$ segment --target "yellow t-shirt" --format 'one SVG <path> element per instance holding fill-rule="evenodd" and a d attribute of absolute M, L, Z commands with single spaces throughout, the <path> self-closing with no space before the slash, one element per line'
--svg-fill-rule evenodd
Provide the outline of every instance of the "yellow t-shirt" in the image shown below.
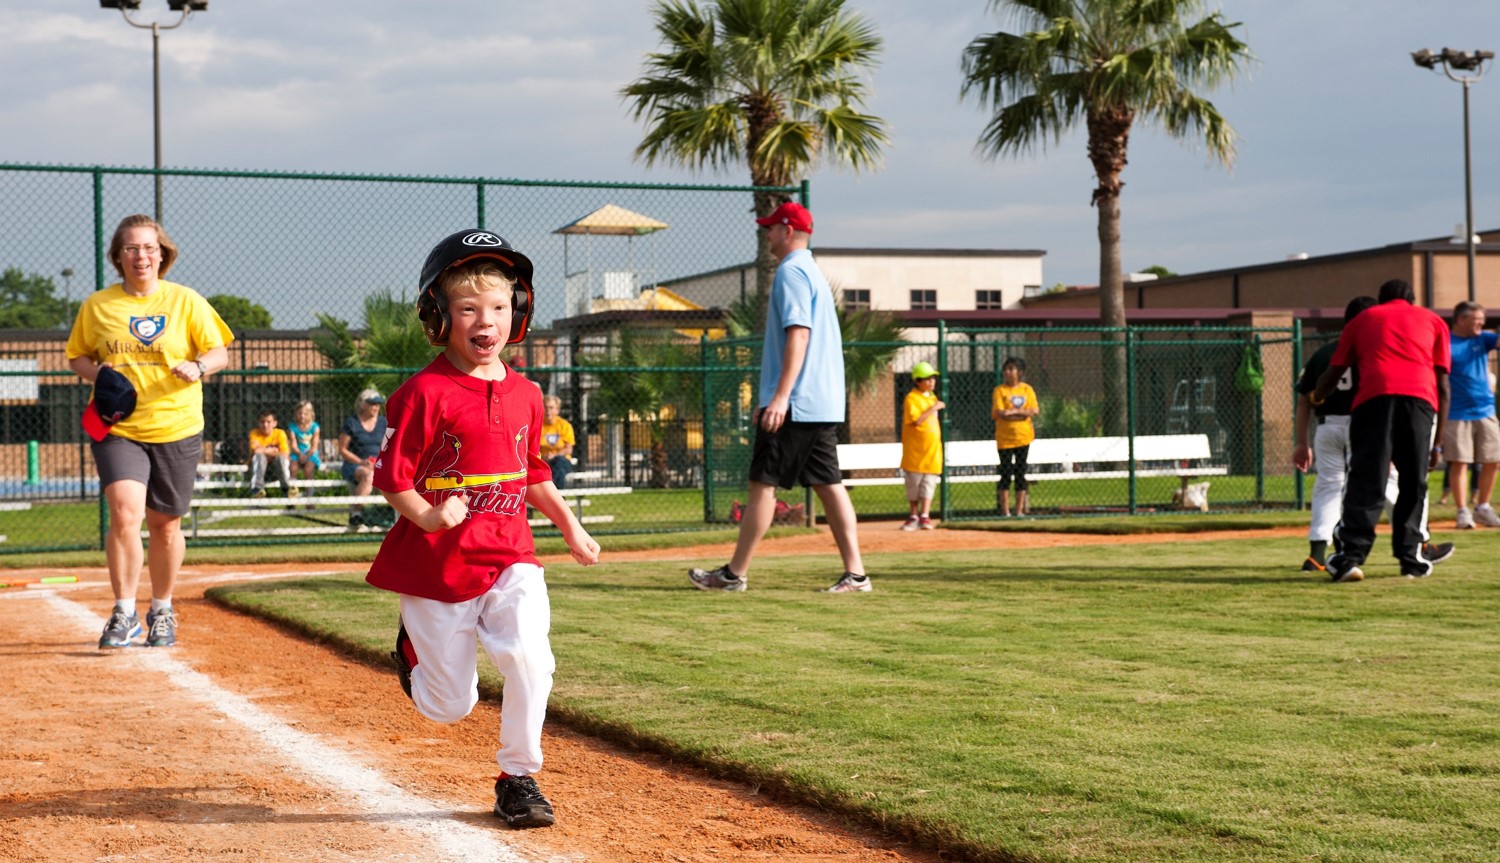
<path fill-rule="evenodd" d="M 137 393 L 137 406 L 129 417 L 113 425 L 110 433 L 145 443 L 169 443 L 187 438 L 203 430 L 202 386 L 177 379 L 170 370 L 176 365 L 233 341 L 233 333 L 201 295 L 185 286 L 160 279 L 157 290 L 144 298 L 127 294 L 119 283 L 89 295 L 82 304 L 65 348 L 68 360 L 86 356 L 100 363 L 108 362 L 134 385 Z"/>
<path fill-rule="evenodd" d="M 573 428 L 567 420 L 559 416 L 555 421 L 545 422 L 541 428 L 540 455 L 543 460 L 549 460 L 576 442 Z"/>
<path fill-rule="evenodd" d="M 917 419 L 938 401 L 936 394 L 914 389 L 905 396 L 903 408 L 901 470 L 912 473 L 941 474 L 943 461 L 940 423 L 937 410 L 924 421 L 918 424 Z"/>
<path fill-rule="evenodd" d="M 1031 417 L 1020 419 L 1003 419 L 999 418 L 995 420 L 997 448 L 1008 449 L 1028 445 L 1035 439 L 1034 425 Z M 1038 403 L 1034 390 L 1027 383 L 1021 382 L 1014 387 L 1008 387 L 1003 384 L 996 387 L 993 392 L 992 411 L 1023 409 L 1038 410 Z"/>
<path fill-rule="evenodd" d="M 284 429 L 277 427 L 268 434 L 263 434 L 259 428 L 252 429 L 249 434 L 249 443 L 252 454 L 257 450 L 271 445 L 278 446 L 281 457 L 289 455 L 290 449 L 288 438 Z"/>

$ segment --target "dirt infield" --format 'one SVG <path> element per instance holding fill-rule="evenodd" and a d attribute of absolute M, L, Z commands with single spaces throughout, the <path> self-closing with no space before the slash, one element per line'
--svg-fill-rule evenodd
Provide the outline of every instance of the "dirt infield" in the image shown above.
<path fill-rule="evenodd" d="M 705 861 L 716 860 L 853 861 L 938 861 L 939 857 L 818 812 L 765 799 L 754 790 L 549 725 L 546 769 L 538 777 L 559 812 L 555 828 L 521 833 L 509 831 L 489 813 L 498 709 L 485 702 L 456 726 L 436 725 L 412 710 L 388 669 L 371 667 L 202 600 L 203 590 L 217 583 L 353 570 L 348 566 L 185 566 L 176 596 L 184 642 L 176 649 L 103 652 L 94 649 L 111 596 L 104 568 L 66 571 L 80 577 L 77 585 L 0 592 L 0 642 L 7 682 L 0 712 L 0 861 L 403 861 L 470 860 Z M 862 526 L 862 547 L 869 553 L 1218 539 L 1220 535 L 1104 537 L 947 531 L 904 533 L 880 523 Z M 632 559 L 721 562 L 731 549 L 724 545 L 610 554 L 605 540 L 605 561 Z M 807 535 L 765 542 L 762 555 L 832 554 L 830 537 Z M 1224 533 L 1235 538 L 1293 537 L 1300 529 Z"/>

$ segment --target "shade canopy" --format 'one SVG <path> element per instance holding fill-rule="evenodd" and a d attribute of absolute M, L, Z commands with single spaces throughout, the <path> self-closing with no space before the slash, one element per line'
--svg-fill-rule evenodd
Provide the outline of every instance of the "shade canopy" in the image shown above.
<path fill-rule="evenodd" d="M 644 235 L 667 229 L 668 225 L 662 222 L 613 204 L 607 204 L 553 232 L 557 234 L 616 235 L 631 236 Z"/>

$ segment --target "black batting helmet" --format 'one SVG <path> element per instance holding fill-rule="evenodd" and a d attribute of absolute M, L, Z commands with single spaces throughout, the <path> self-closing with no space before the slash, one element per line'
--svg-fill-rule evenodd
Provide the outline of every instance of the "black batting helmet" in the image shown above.
<path fill-rule="evenodd" d="M 525 339 L 533 309 L 533 265 L 529 258 L 515 249 L 499 235 L 479 228 L 471 228 L 451 234 L 436 244 L 426 259 L 421 272 L 417 302 L 418 314 L 430 343 L 437 346 L 446 345 L 451 327 L 446 298 L 438 299 L 437 288 L 440 277 L 449 268 L 480 259 L 493 259 L 507 266 L 517 277 L 512 303 L 512 325 L 507 344 L 515 344 Z"/>

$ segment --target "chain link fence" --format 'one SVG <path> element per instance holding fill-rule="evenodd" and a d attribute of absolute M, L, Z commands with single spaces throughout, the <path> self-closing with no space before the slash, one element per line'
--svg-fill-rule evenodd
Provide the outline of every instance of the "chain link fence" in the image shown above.
<path fill-rule="evenodd" d="M 752 188 L 165 170 L 166 225 L 183 251 L 171 277 L 207 295 L 237 297 L 265 310 L 271 328 L 237 326 L 229 367 L 206 384 L 204 469 L 199 511 L 184 525 L 191 544 L 378 540 L 379 532 L 348 532 L 348 507 L 318 504 L 318 497 L 345 495 L 332 442 L 362 387 L 389 392 L 430 358 L 411 309 L 417 270 L 432 242 L 460 226 L 489 226 L 536 260 L 537 321 L 531 336 L 507 358 L 561 404 L 576 433 L 575 505 L 596 533 L 684 530 L 733 524 L 745 492 L 761 343 L 759 335 L 730 338 L 723 310 L 755 292 Z M 1212 510 L 1301 507 L 1303 485 L 1290 466 L 1293 384 L 1304 353 L 1302 332 L 1293 328 L 947 329 L 908 331 L 902 342 L 845 341 L 851 391 L 841 440 L 857 445 L 899 442 L 901 406 L 917 360 L 939 368 L 943 434 L 950 453 L 936 507 L 945 519 L 993 518 L 997 507 L 993 463 L 954 457 L 994 446 L 992 395 L 1006 358 L 1019 357 L 1040 400 L 1029 509 L 1035 516 L 1180 510 L 1184 489 L 1205 482 Z M 103 249 L 118 218 L 151 207 L 152 170 L 0 166 L 0 194 L 14 205 L 0 212 L 0 268 L 7 280 L 9 307 L 44 313 L 0 334 L 0 552 L 101 548 L 106 519 L 90 454 L 77 421 L 90 392 L 64 364 L 63 345 L 79 300 L 113 280 Z M 273 411 L 284 428 L 301 401 L 311 402 L 324 433 L 323 472 L 295 506 L 234 509 L 226 504 L 245 498 L 248 433 L 262 411 Z M 905 515 L 904 490 L 888 468 L 849 472 L 855 507 L 865 521 Z M 781 495 L 779 522 L 797 524 L 817 517 L 815 499 L 799 490 Z M 719 293 L 697 304 L 654 290 L 660 283 L 714 285 Z M 1237 383 L 1249 355 L 1258 359 L 1259 389 Z M 32 302 L 14 303 L 13 275 L 35 291 Z"/>

